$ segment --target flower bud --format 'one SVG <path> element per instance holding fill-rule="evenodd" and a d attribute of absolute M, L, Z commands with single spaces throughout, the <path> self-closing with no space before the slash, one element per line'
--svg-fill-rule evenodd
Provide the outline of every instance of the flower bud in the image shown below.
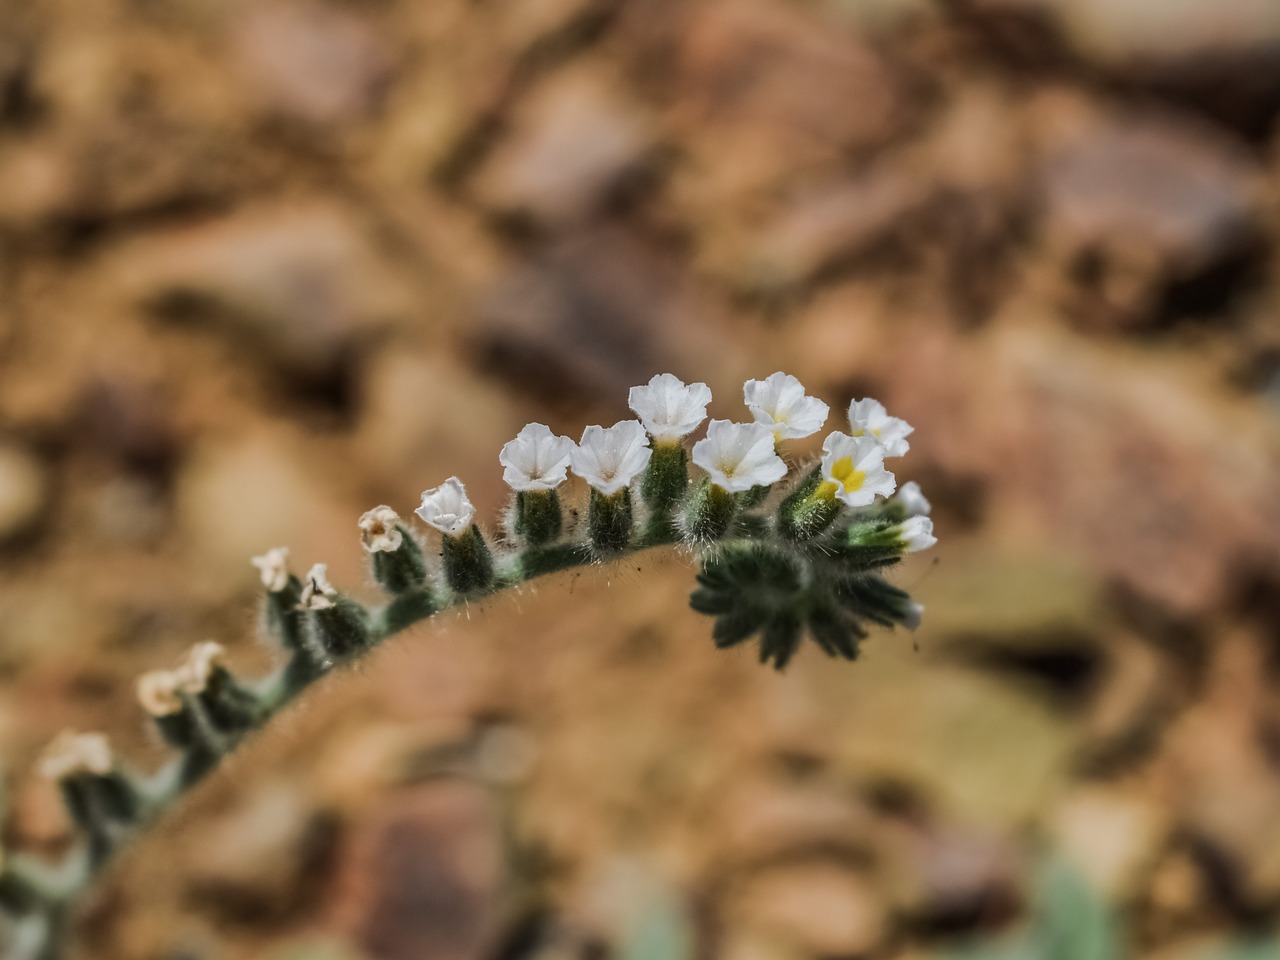
<path fill-rule="evenodd" d="M 492 586 L 494 578 L 494 568 L 493 559 L 480 530 L 474 523 L 458 535 L 446 534 L 442 537 L 442 562 L 445 579 L 451 590 L 463 595 L 479 593 Z"/>
<path fill-rule="evenodd" d="M 368 617 L 362 606 L 338 593 L 327 580 L 327 568 L 325 564 L 315 564 L 308 574 L 302 591 L 300 605 L 306 612 L 308 633 L 314 653 L 320 659 L 341 660 L 367 647 L 370 642 Z"/>
<path fill-rule="evenodd" d="M 735 495 L 709 480 L 701 483 L 690 499 L 684 511 L 683 526 L 688 540 L 693 544 L 710 544 L 723 538 L 730 528 L 737 510 Z"/>
<path fill-rule="evenodd" d="M 426 581 L 426 565 L 421 549 L 408 530 L 401 524 L 399 516 L 389 506 L 381 505 L 361 515 L 358 525 L 361 531 L 363 547 L 371 556 L 375 579 L 389 592 L 398 593 L 419 587 Z"/>

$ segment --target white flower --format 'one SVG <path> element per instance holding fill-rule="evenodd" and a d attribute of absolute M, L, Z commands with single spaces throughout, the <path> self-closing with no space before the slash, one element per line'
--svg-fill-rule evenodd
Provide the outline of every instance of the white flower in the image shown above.
<path fill-rule="evenodd" d="M 251 563 L 259 569 L 262 581 L 267 590 L 274 593 L 284 590 L 287 586 L 289 577 L 287 567 L 287 560 L 289 551 L 287 547 L 278 547 L 269 550 L 263 555 L 252 558 Z"/>
<path fill-rule="evenodd" d="M 931 513 L 931 503 L 923 494 L 919 485 L 916 481 L 908 481 L 898 488 L 896 499 L 906 517 L 927 516 Z"/>
<path fill-rule="evenodd" d="M 471 526 L 475 511 L 474 507 L 468 498 L 464 487 L 457 477 L 451 477 L 438 487 L 423 491 L 421 506 L 415 510 L 416 515 L 428 524 L 443 533 L 452 536 L 459 536 Z"/>
<path fill-rule="evenodd" d="M 806 395 L 803 385 L 795 377 L 779 371 L 762 380 L 748 380 L 744 385 L 744 400 L 757 422 L 771 428 L 776 439 L 795 439 L 809 436 L 818 431 L 825 422 L 829 413 L 829 406 L 819 399 Z"/>
<path fill-rule="evenodd" d="M 647 466 L 652 453 L 644 426 L 637 421 L 627 420 L 606 428 L 596 425 L 586 427 L 580 442 L 571 453 L 571 470 L 598 491 L 609 496 L 628 486 Z"/>
<path fill-rule="evenodd" d="M 574 443 L 570 438 L 556 435 L 543 423 L 530 423 L 521 430 L 515 439 L 505 444 L 499 455 L 499 462 L 504 468 L 503 479 L 514 491 L 543 491 L 553 489 L 565 481 Z"/>
<path fill-rule="evenodd" d="M 299 603 L 300 608 L 310 610 L 320 610 L 334 606 L 333 598 L 337 596 L 337 592 L 327 580 L 327 565 L 322 563 L 316 563 L 306 575 Z"/>
<path fill-rule="evenodd" d="M 937 539 L 933 534 L 933 523 L 930 518 L 923 516 L 912 516 L 897 527 L 897 536 L 905 551 L 909 553 L 927 549 L 937 543 Z"/>
<path fill-rule="evenodd" d="M 903 419 L 888 416 L 884 405 L 874 399 L 868 398 L 851 402 L 848 413 L 852 435 L 857 438 L 869 434 L 885 446 L 885 457 L 901 457 L 909 451 L 909 444 L 906 439 L 915 429 Z"/>
<path fill-rule="evenodd" d="M 726 420 L 711 420 L 706 437 L 693 445 L 692 462 L 707 472 L 714 484 L 729 492 L 744 492 L 757 485 L 768 486 L 783 478 L 787 472 L 786 463 L 775 453 L 774 434 L 769 427 L 760 423 L 733 423 Z"/>
<path fill-rule="evenodd" d="M 706 417 L 706 409 L 712 398 L 711 391 L 705 383 L 700 382 L 687 385 L 672 374 L 664 373 L 653 377 L 647 385 L 632 387 L 629 393 L 629 408 L 634 411 L 648 433 L 660 441 L 678 441 L 694 431 Z"/>
<path fill-rule="evenodd" d="M 853 437 L 839 433 L 833 433 L 825 439 L 823 446 L 822 475 L 830 492 L 849 506 L 866 506 L 873 502 L 877 495 L 889 496 L 894 492 L 896 481 L 894 475 L 884 469 L 883 462 L 886 454 L 884 446 L 874 437 Z"/>
<path fill-rule="evenodd" d="M 215 667 L 219 665 L 225 653 L 225 649 L 218 642 L 206 641 L 194 645 L 188 652 L 183 662 L 174 672 L 180 690 L 187 693 L 196 694 L 205 690 Z"/>
<path fill-rule="evenodd" d="M 104 776 L 112 772 L 114 761 L 107 737 L 101 733 L 79 733 L 68 730 L 62 732 L 45 750 L 39 762 L 40 774 L 49 779 L 58 780 L 81 774 Z"/>
<path fill-rule="evenodd" d="M 400 518 L 393 509 L 385 505 L 380 505 L 363 514 L 357 523 L 362 534 L 362 543 L 367 552 L 393 552 L 399 549 L 403 540 L 403 535 L 399 529 Z"/>

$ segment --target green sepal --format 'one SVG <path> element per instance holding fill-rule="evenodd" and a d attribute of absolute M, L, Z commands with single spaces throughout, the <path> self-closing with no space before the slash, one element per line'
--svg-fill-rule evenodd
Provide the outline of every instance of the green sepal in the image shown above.
<path fill-rule="evenodd" d="M 193 745 L 196 741 L 198 735 L 197 724 L 191 713 L 185 706 L 173 713 L 154 717 L 154 722 L 158 731 L 165 742 L 179 749 L 184 749 Z"/>
<path fill-rule="evenodd" d="M 131 781 L 121 772 L 114 770 L 104 775 L 82 773 L 63 778 L 59 783 L 65 805 L 72 819 L 87 836 L 90 863 L 99 864 L 106 860 L 118 842 L 138 821 L 142 808 L 140 796 Z"/>
<path fill-rule="evenodd" d="M 866 635 L 866 630 L 850 615 L 831 602 L 819 601 L 810 610 L 806 622 L 810 635 L 818 646 L 829 656 L 851 660 L 856 659 L 859 653 L 859 643 Z"/>
<path fill-rule="evenodd" d="M 835 583 L 833 592 L 842 607 L 857 618 L 870 620 L 883 626 L 894 626 L 907 623 L 912 602 L 909 594 L 874 575 L 863 575 L 840 580 Z"/>
<path fill-rule="evenodd" d="M 633 508 L 629 489 L 624 488 L 611 495 L 603 494 L 593 488 L 590 494 L 588 513 L 588 530 L 591 543 L 599 553 L 610 554 L 619 553 L 630 545 L 633 529 Z"/>
<path fill-rule="evenodd" d="M 520 491 L 516 493 L 514 533 L 529 547 L 539 547 L 552 543 L 560 537 L 563 527 L 562 507 L 556 490 L 536 490 L 532 491 Z"/>
<path fill-rule="evenodd" d="M 369 616 L 362 606 L 346 597 L 338 596 L 333 598 L 332 605 L 307 611 L 307 622 L 313 646 L 328 659 L 342 660 L 370 646 Z"/>
<path fill-rule="evenodd" d="M 780 671 L 784 669 L 796 651 L 803 636 L 803 631 L 800 619 L 793 610 L 783 608 L 774 611 L 767 620 L 761 632 L 759 659 L 762 664 L 772 661 L 775 669 Z"/>
<path fill-rule="evenodd" d="M 809 540 L 826 530 L 839 514 L 843 504 L 835 498 L 819 497 L 817 493 L 822 482 L 821 467 L 812 470 L 790 495 L 786 497 L 779 506 L 777 514 L 779 532 L 788 540 L 797 541 Z"/>
<path fill-rule="evenodd" d="M 685 508 L 683 520 L 687 540 L 696 545 L 704 545 L 716 542 L 729 533 L 737 508 L 735 495 L 705 479 L 694 492 Z"/>
<path fill-rule="evenodd" d="M 297 650 L 303 648 L 305 636 L 303 615 L 298 608 L 301 599 L 302 583 L 297 576 L 290 574 L 285 589 L 267 593 L 265 620 L 267 631 L 280 642 L 285 649 Z"/>
<path fill-rule="evenodd" d="M 223 667 L 215 665 L 210 674 L 204 690 L 194 696 L 194 700 L 202 711 L 210 727 L 223 737 L 232 740 L 236 739 L 248 730 L 257 726 L 267 716 L 265 706 L 258 695 L 239 684 L 231 673 Z"/>
<path fill-rule="evenodd" d="M 760 630 L 763 625 L 763 619 L 754 608 L 742 608 L 717 617 L 712 630 L 714 644 L 718 648 L 727 648 L 743 642 Z"/>
<path fill-rule="evenodd" d="M 419 587 L 426 581 L 427 571 L 422 550 L 407 528 L 397 524 L 396 528 L 401 538 L 400 545 L 393 551 L 377 551 L 372 554 L 372 565 L 375 578 L 383 588 L 395 595 Z"/>
<path fill-rule="evenodd" d="M 652 455 L 641 481 L 641 494 L 643 501 L 653 512 L 671 512 L 684 496 L 688 485 L 688 465 L 687 452 L 680 442 L 653 440 Z"/>
<path fill-rule="evenodd" d="M 467 595 L 482 592 L 490 587 L 494 580 L 494 565 L 492 556 L 477 525 L 473 524 L 459 536 L 445 534 L 442 539 L 442 562 L 445 579 L 449 587 L 458 594 Z"/>

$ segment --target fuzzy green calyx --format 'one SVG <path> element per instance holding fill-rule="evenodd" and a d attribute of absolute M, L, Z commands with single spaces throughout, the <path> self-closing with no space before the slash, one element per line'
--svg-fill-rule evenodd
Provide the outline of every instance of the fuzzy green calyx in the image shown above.
<path fill-rule="evenodd" d="M 720 540 L 729 531 L 737 511 L 737 499 L 736 495 L 709 481 L 703 481 L 690 498 L 684 513 L 684 526 L 689 542 L 696 544 L 708 544 Z"/>
<path fill-rule="evenodd" d="M 479 528 L 473 523 L 459 535 L 444 534 L 442 538 L 442 560 L 445 579 L 450 589 L 461 595 L 480 593 L 492 586 L 494 579 L 494 566 L 492 556 Z"/>
<path fill-rule="evenodd" d="M 827 495 L 822 488 L 821 473 L 815 470 L 800 485 L 795 491 L 783 500 L 778 509 L 778 528 L 783 538 L 793 541 L 803 541 L 812 540 L 828 528 L 840 513 L 843 504 L 833 496 Z"/>
<path fill-rule="evenodd" d="M 562 510 L 558 495 L 554 489 L 518 491 L 516 495 L 514 532 L 528 546 L 537 547 L 552 543 L 561 536 L 563 525 Z"/>
<path fill-rule="evenodd" d="M 641 482 L 641 495 L 644 503 L 655 513 L 670 513 L 680 502 L 688 488 L 688 457 L 684 446 L 677 440 L 653 440 L 652 455 Z"/>
<path fill-rule="evenodd" d="M 427 574 L 426 563 L 420 546 L 405 527 L 397 524 L 395 531 L 399 536 L 399 545 L 393 550 L 377 550 L 371 553 L 374 578 L 390 593 L 397 594 L 418 588 L 425 582 Z"/>
<path fill-rule="evenodd" d="M 633 510 L 630 490 L 624 488 L 612 494 L 604 494 L 592 487 L 588 511 L 588 530 L 591 544 L 597 551 L 607 554 L 619 553 L 627 548 L 631 541 L 633 526 Z"/>

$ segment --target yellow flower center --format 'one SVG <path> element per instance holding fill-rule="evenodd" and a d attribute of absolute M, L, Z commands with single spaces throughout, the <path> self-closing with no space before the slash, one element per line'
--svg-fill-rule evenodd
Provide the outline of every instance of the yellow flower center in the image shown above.
<path fill-rule="evenodd" d="M 852 493 L 861 489 L 866 479 L 866 472 L 854 468 L 852 457 L 844 457 L 834 462 L 831 469 L 831 479 L 843 487 L 844 493 Z"/>

